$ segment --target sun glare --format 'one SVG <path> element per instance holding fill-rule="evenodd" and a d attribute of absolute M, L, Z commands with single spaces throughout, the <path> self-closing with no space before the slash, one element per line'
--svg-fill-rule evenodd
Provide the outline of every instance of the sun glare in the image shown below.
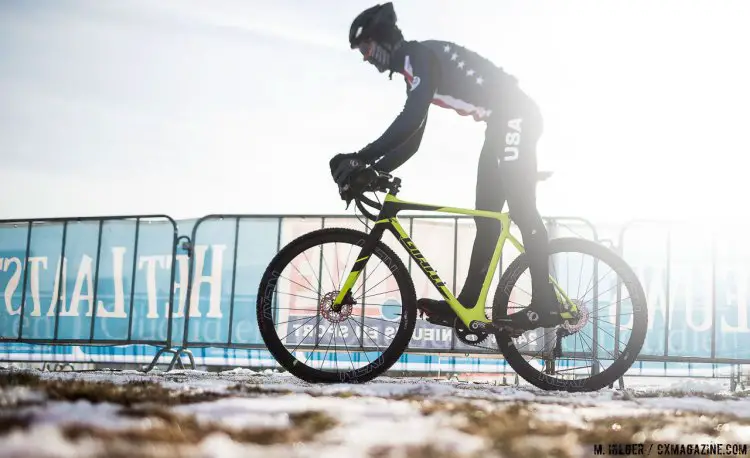
<path fill-rule="evenodd" d="M 744 156 L 750 149 L 744 127 L 750 103 L 750 72 L 741 48 L 750 41 L 750 33 L 742 23 L 740 11 L 749 9 L 744 4 L 727 2 L 713 9 L 692 2 L 630 3 L 628 7 L 610 2 L 576 2 L 517 10 L 517 25 L 509 18 L 499 27 L 474 27 L 464 35 L 471 43 L 478 43 L 493 60 L 521 78 L 522 86 L 541 104 L 545 117 L 545 132 L 539 147 L 540 168 L 555 170 L 553 177 L 539 188 L 540 205 L 547 214 L 572 213 L 605 220 L 640 218 L 679 219 L 696 217 L 750 219 L 737 210 L 750 189 L 743 175 Z"/>

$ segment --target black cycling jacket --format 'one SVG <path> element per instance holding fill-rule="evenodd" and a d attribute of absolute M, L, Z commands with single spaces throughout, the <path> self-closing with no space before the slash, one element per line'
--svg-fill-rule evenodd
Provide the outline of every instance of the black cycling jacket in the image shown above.
<path fill-rule="evenodd" d="M 360 151 L 362 159 L 370 163 L 382 157 L 377 166 L 379 170 L 390 171 L 404 163 L 418 148 L 427 119 L 428 110 L 431 104 L 454 110 L 460 115 L 471 116 L 477 121 L 486 121 L 491 117 L 493 108 L 507 89 L 517 85 L 517 80 L 487 59 L 472 51 L 451 42 L 434 40 L 405 42 L 393 55 L 391 64 L 393 72 L 402 73 L 406 82 L 407 98 L 403 110 L 383 134 L 376 140 Z"/>

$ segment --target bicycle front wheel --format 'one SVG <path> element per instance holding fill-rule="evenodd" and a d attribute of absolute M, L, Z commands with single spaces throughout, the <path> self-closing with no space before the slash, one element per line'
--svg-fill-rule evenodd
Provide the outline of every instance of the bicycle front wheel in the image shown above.
<path fill-rule="evenodd" d="M 505 332 L 496 334 L 499 347 L 508 362 L 518 375 L 530 383 L 545 390 L 582 391 L 595 391 L 613 383 L 630 368 L 642 348 L 647 330 L 648 317 L 645 293 L 635 273 L 625 261 L 610 249 L 593 241 L 575 238 L 552 239 L 549 244 L 551 277 L 580 310 L 580 317 L 574 322 L 550 328 L 541 328 L 528 331 L 515 339 Z M 522 276 L 528 269 L 528 257 L 522 253 L 508 267 L 500 280 L 493 303 L 493 316 L 506 316 L 529 304 L 531 288 L 530 275 Z"/>
<path fill-rule="evenodd" d="M 298 378 L 312 383 L 337 382 L 359 383 L 369 381 L 391 368 L 408 346 L 414 330 L 416 319 L 416 297 L 413 283 L 407 269 L 395 253 L 382 242 L 378 243 L 351 291 L 353 301 L 349 301 L 338 311 L 332 305 L 368 237 L 364 232 L 343 228 L 325 228 L 303 235 L 286 246 L 274 257 L 262 277 L 257 297 L 257 315 L 260 333 L 268 349 L 280 365 Z"/>

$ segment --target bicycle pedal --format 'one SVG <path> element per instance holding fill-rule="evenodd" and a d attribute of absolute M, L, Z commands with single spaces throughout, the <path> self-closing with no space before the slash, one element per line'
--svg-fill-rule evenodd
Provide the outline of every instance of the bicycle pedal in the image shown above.
<path fill-rule="evenodd" d="M 427 320 L 429 323 L 441 326 L 453 327 L 453 323 L 451 319 L 448 318 L 450 317 L 446 317 L 439 315 L 427 315 Z"/>

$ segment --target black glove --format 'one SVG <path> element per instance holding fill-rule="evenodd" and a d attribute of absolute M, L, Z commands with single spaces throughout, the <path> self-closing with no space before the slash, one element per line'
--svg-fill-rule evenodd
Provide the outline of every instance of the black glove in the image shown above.
<path fill-rule="evenodd" d="M 335 156 L 330 160 L 329 164 L 332 176 L 337 184 L 340 197 L 347 202 L 347 209 L 350 202 L 377 177 L 377 172 L 371 168 L 368 168 L 365 162 L 361 160 L 356 152 L 349 154 L 339 154 Z"/>
<path fill-rule="evenodd" d="M 358 172 L 364 170 L 366 167 L 366 163 L 360 159 L 358 153 L 351 153 L 347 154 L 338 154 L 329 161 L 332 176 L 340 190 L 346 187 L 346 185 L 351 177 Z"/>

